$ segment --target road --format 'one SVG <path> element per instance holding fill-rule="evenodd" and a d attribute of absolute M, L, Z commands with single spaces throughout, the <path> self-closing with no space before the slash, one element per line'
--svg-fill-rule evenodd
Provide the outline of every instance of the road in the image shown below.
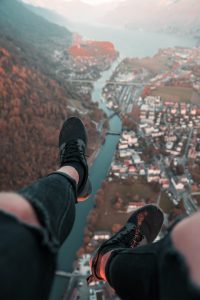
<path fill-rule="evenodd" d="M 182 158 L 182 163 L 184 167 L 185 168 L 188 162 L 188 153 L 191 142 L 192 137 L 193 133 L 193 129 L 191 129 L 189 133 L 188 138 L 185 149 L 184 154 Z"/>
<path fill-rule="evenodd" d="M 107 79 L 106 84 L 113 85 L 127 86 L 134 87 L 132 86 L 139 87 L 140 87 L 140 88 L 148 84 L 148 82 L 144 83 L 138 82 L 122 81 L 112 81 L 108 80 Z M 85 83 L 86 84 L 92 84 L 96 82 L 96 80 L 86 79 L 68 79 L 64 81 L 66 82 L 73 83 L 77 83 L 81 84 Z M 100 83 L 100 80 L 99 81 Z M 102 81 L 103 83 L 103 80 Z"/>
<path fill-rule="evenodd" d="M 191 214 L 197 211 L 198 209 L 198 207 L 192 198 L 190 191 L 188 191 L 185 189 L 182 191 L 177 191 L 174 186 L 172 182 L 173 177 L 174 179 L 174 175 L 173 173 L 169 167 L 166 167 L 163 157 L 161 157 L 160 160 L 157 160 L 158 165 L 160 166 L 161 172 L 165 174 L 168 179 L 170 183 L 170 185 L 168 189 L 167 190 L 169 196 L 172 202 L 177 201 L 177 203 L 182 199 L 183 199 L 185 208 L 187 213 L 190 214 Z M 188 137 L 188 145 L 189 145 L 191 140 L 191 131 Z M 185 170 L 186 174 L 184 175 L 189 176 L 189 172 L 186 168 Z M 187 147 L 185 154 L 188 150 L 188 146 Z"/>
<path fill-rule="evenodd" d="M 79 274 L 80 275 L 72 276 L 65 292 L 63 296 L 62 300 L 77 300 L 79 299 L 84 300 L 88 300 L 89 298 L 89 291 L 86 279 L 86 277 Z"/>

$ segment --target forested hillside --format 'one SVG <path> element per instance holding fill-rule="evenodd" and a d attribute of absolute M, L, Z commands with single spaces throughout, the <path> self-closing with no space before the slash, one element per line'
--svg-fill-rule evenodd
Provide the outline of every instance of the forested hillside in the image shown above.
<path fill-rule="evenodd" d="M 69 20 L 65 17 L 59 14 L 54 11 L 43 7 L 33 6 L 34 5 L 24 3 L 25 7 L 33 12 L 38 15 L 42 17 L 50 22 L 57 24 L 64 27 L 69 26 L 67 27 L 71 26 L 71 24 Z"/>
<path fill-rule="evenodd" d="M 17 62 L 17 58 L 10 53 L 5 48 L 1 48 L 0 51 L 0 110 L 1 148 L 0 157 L 1 163 L 0 178 L 1 188 L 14 188 L 19 187 L 36 177 L 42 175 L 47 169 L 49 170 L 56 165 L 57 159 L 57 153 L 56 148 L 58 132 L 61 122 L 67 114 L 67 106 L 66 91 L 59 86 L 54 80 L 51 80 L 40 72 L 30 68 L 22 66 Z"/>
<path fill-rule="evenodd" d="M 1 47 L 5 43 L 9 51 L 14 54 L 18 54 L 21 58 L 21 62 L 26 64 L 28 63 L 35 67 L 43 68 L 43 72 L 51 72 L 55 67 L 52 58 L 56 50 L 63 50 L 68 48 L 72 40 L 72 34 L 67 29 L 49 22 L 41 17 L 31 12 L 21 3 L 15 0 L 0 0 L 0 26 L 1 30 L 0 35 L 0 43 Z"/>
<path fill-rule="evenodd" d="M 0 35 L 0 145 L 1 149 L 0 154 L 0 189 L 6 190 L 19 188 L 42 175 L 49 173 L 57 167 L 58 163 L 58 138 L 59 130 L 64 119 L 73 114 L 78 115 L 76 108 L 81 106 L 81 101 L 72 98 L 73 93 L 64 81 L 56 76 L 56 66 L 50 55 L 57 49 L 66 50 L 70 44 L 71 34 L 66 30 L 61 27 L 51 24 L 30 12 L 21 4 L 14 0 L 0 0 L 0 26 L 1 30 Z M 96 126 L 92 121 L 95 115 L 96 122 L 103 117 L 102 112 L 89 103 L 89 99 L 84 98 L 85 112 L 83 107 L 84 116 L 80 116 L 87 125 L 92 140 L 89 151 L 90 153 L 94 150 L 94 146 L 99 139 L 96 130 Z"/>

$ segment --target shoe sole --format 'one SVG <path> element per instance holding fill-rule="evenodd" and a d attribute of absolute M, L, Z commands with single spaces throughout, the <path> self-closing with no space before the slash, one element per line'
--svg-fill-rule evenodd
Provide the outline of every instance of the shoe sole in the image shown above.
<path fill-rule="evenodd" d="M 143 218 L 141 226 L 141 230 L 147 239 L 148 243 L 152 243 L 158 235 L 163 223 L 164 219 L 163 213 L 161 209 L 156 206 L 157 205 L 148 204 L 137 210 L 137 214 L 134 216 L 135 212 L 128 220 L 127 223 L 134 223 L 137 225 L 135 226 L 140 225 L 138 220 L 140 217 Z M 147 214 L 144 216 L 142 215 Z"/>
<path fill-rule="evenodd" d="M 78 202 L 82 202 L 88 200 L 90 198 L 92 191 L 92 186 L 90 181 L 89 178 L 88 179 L 82 192 L 78 197 L 78 199 L 77 197 Z"/>

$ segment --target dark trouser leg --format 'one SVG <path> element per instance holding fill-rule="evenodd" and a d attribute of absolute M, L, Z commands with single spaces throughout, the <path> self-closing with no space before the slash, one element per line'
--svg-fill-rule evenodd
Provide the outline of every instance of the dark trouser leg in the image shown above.
<path fill-rule="evenodd" d="M 158 293 L 157 286 L 158 274 L 156 257 L 156 253 L 150 249 L 146 249 L 146 251 L 141 251 L 143 247 L 139 247 L 135 249 L 126 249 L 114 252 L 111 256 L 106 266 L 106 277 L 109 283 L 115 290 L 122 300 L 126 300 L 141 299 L 158 300 Z"/>
<path fill-rule="evenodd" d="M 42 226 L 41 229 L 27 225 L 19 221 L 15 217 L 0 211 L 0 279 L 1 285 L 0 298 L 7 300 L 15 299 L 18 300 L 47 300 L 53 280 L 56 264 L 56 255 L 59 247 L 68 235 L 73 225 L 75 214 L 76 186 L 75 182 L 63 174 L 55 174 L 50 175 L 35 182 L 29 186 L 18 192 L 31 203 L 35 209 Z"/>
<path fill-rule="evenodd" d="M 191 281 L 189 275 L 189 271 L 183 256 L 175 249 L 171 240 L 170 235 L 167 235 L 164 239 L 154 244 L 143 246 L 133 249 L 123 250 L 118 253 L 113 253 L 110 258 L 106 266 L 106 276 L 110 284 L 115 290 L 122 300 L 140 299 L 161 300 L 200 300 L 200 289 L 195 286 Z"/>
<path fill-rule="evenodd" d="M 19 194 L 28 200 L 32 205 L 35 209 L 41 223 L 45 227 L 53 242 L 58 242 L 60 247 L 69 234 L 73 225 L 75 216 L 76 190 L 76 184 L 74 180 L 65 174 L 60 172 L 56 172 L 46 177 L 40 179 L 28 186 L 19 191 Z"/>
<path fill-rule="evenodd" d="M 47 300 L 52 284 L 56 262 L 55 253 L 49 251 L 48 246 L 44 244 L 44 238 L 42 232 L 21 223 L 13 217 L 2 212 L 0 212 L 0 287 L 0 299 L 5 300 Z"/>

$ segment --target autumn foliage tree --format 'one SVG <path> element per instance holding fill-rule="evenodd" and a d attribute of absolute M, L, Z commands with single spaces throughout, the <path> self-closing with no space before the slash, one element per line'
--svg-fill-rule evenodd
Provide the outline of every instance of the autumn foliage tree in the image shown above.
<path fill-rule="evenodd" d="M 62 123 L 66 117 L 68 117 L 73 114 L 68 107 L 70 95 L 70 91 L 68 87 L 61 82 L 43 73 L 40 69 L 32 67 L 28 64 L 22 64 L 21 59 L 17 54 L 15 56 L 9 52 L 6 48 L 0 48 L 0 146 L 1 144 L 0 159 L 1 163 L 0 168 L 0 186 L 1 190 L 11 190 L 20 188 L 34 180 L 55 170 L 58 166 L 58 139 L 59 133 Z M 95 148 L 95 144 L 98 137 L 95 126 L 90 117 L 86 115 L 82 118 L 87 127 L 89 136 L 92 137 L 89 147 L 89 155 Z M 80 114 L 76 113 L 77 117 Z"/>

